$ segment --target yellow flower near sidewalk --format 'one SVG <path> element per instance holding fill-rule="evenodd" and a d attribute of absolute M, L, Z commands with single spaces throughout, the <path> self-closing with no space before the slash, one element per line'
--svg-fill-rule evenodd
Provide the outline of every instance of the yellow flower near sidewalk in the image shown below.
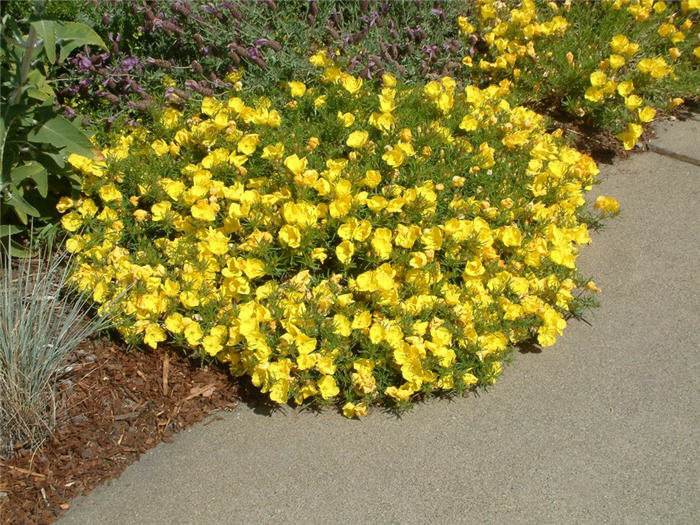
<path fill-rule="evenodd" d="M 654 118 L 657 111 L 653 108 L 648 106 L 643 107 L 645 108 L 640 108 L 638 111 L 639 120 L 644 123 L 652 122 Z"/>
<path fill-rule="evenodd" d="M 323 398 L 327 400 L 332 398 L 339 394 L 340 390 L 338 387 L 334 377 L 330 375 L 324 375 L 317 383 L 318 388 Z"/>
<path fill-rule="evenodd" d="M 600 196 L 595 199 L 594 208 L 599 209 L 604 212 L 613 214 L 619 212 L 619 202 L 615 198 L 607 196 Z"/>

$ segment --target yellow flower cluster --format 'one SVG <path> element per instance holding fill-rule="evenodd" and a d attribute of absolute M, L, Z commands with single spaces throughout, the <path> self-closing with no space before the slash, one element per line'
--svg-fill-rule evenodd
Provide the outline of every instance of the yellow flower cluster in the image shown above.
<path fill-rule="evenodd" d="M 509 102 L 511 84 L 507 80 L 482 89 L 446 78 L 417 89 L 401 86 L 388 74 L 378 88 L 344 72 L 320 53 L 310 58 L 322 71 L 318 87 L 290 81 L 287 104 L 275 110 L 269 99 L 205 98 L 198 113 L 189 116 L 168 108 L 152 131 L 134 127 L 121 134 L 99 162 L 73 155 L 69 161 L 83 176 L 83 199 L 61 201 L 62 225 L 72 234 L 67 246 L 78 258 L 74 281 L 99 303 L 118 302 L 117 327 L 127 339 L 155 347 L 168 340 L 229 364 L 233 374 L 245 374 L 276 403 L 312 399 L 340 402 L 346 417 L 365 415 L 370 404 L 383 401 L 400 403 L 436 390 L 461 390 L 492 382 L 501 370 L 501 359 L 511 346 L 534 336 L 542 346 L 552 345 L 565 326 L 576 288 L 583 285 L 575 269 L 577 246 L 590 242 L 586 225 L 580 220 L 584 197 L 598 171 L 592 159 L 565 145 L 559 133 L 546 133 L 542 116 Z"/>
<path fill-rule="evenodd" d="M 552 17 L 542 22 L 535 0 L 523 0 L 518 7 L 514 8 L 507 3 L 499 0 L 478 0 L 477 20 L 484 39 L 493 54 L 492 61 L 482 57 L 476 65 L 471 56 L 464 57 L 462 63 L 468 67 L 477 66 L 481 71 L 507 72 L 516 80 L 521 72 L 517 65 L 521 58 L 528 56 L 533 58 L 537 56 L 536 43 L 539 38 L 561 35 L 567 30 L 569 24 L 565 17 L 559 15 L 560 7 L 554 2 L 548 2 L 547 8 Z M 464 17 L 459 17 L 458 24 L 461 34 L 468 35 L 477 29 Z"/>
<path fill-rule="evenodd" d="M 630 20 L 619 23 L 621 28 L 632 27 L 636 24 L 648 24 L 648 30 L 641 31 L 642 36 L 652 30 L 659 38 L 659 42 L 647 42 L 646 53 L 664 53 L 645 56 L 643 46 L 621 33 L 614 35 L 609 42 L 610 53 L 586 79 L 588 85 L 583 99 L 601 106 L 612 100 L 614 106 L 619 106 L 630 113 L 621 119 L 628 129 L 617 135 L 626 149 L 632 149 L 643 132 L 643 124 L 654 120 L 658 101 L 644 95 L 652 84 L 663 84 L 665 79 L 676 80 L 675 66 L 684 52 L 682 46 L 690 56 L 690 47 L 684 43 L 697 42 L 692 52 L 694 59 L 700 58 L 700 49 L 693 31 L 694 22 L 691 18 L 700 7 L 698 0 L 687 0 L 669 5 L 662 1 L 646 0 L 605 0 L 589 9 L 604 12 L 608 10 L 624 11 Z M 566 33 L 570 24 L 566 17 L 573 3 L 539 2 L 525 0 L 517 7 L 498 0 L 479 0 L 474 25 L 465 17 L 460 17 L 457 22 L 462 35 L 480 34 L 489 47 L 490 61 L 483 58 L 476 64 L 470 55 L 463 59 L 463 65 L 478 67 L 481 73 L 488 72 L 493 80 L 504 77 L 516 82 L 524 75 L 532 75 L 533 64 L 543 56 L 552 57 L 554 50 L 564 49 L 556 44 Z M 568 75 L 586 63 L 592 49 L 569 49 L 565 56 L 569 67 Z M 534 89 L 538 91 L 548 75 L 562 75 L 561 64 L 554 63 L 552 69 L 539 70 L 543 80 L 534 82 Z M 664 107 L 676 106 L 685 102 L 680 98 L 672 98 Z M 443 95 L 443 104 L 448 103 L 447 95 Z M 579 117 L 586 113 L 581 108 Z M 592 29 L 586 27 L 579 30 L 587 31 Z"/>
<path fill-rule="evenodd" d="M 626 150 L 633 149 L 643 131 L 643 124 L 653 121 L 657 111 L 650 102 L 645 103 L 643 97 L 635 93 L 635 81 L 646 84 L 669 77 L 675 78 L 673 63 L 683 54 L 675 45 L 686 40 L 686 36 L 694 24 L 688 17 L 677 26 L 674 24 L 677 14 L 669 9 L 665 2 L 649 0 L 645 1 L 614 0 L 606 2 L 612 9 L 625 9 L 638 22 L 646 21 L 655 15 L 658 20 L 657 34 L 666 40 L 668 59 L 663 56 L 639 57 L 640 44 L 636 42 L 631 42 L 625 34 L 614 35 L 609 43 L 611 53 L 590 76 L 590 85 L 585 94 L 586 100 L 596 103 L 604 103 L 606 97 L 621 97 L 627 110 L 632 113 L 632 122 L 628 123 L 627 130 L 617 135 Z M 682 2 L 681 9 L 683 14 L 700 8 L 700 3 L 695 0 Z M 672 105 L 680 105 L 684 100 L 677 98 L 672 100 Z"/>

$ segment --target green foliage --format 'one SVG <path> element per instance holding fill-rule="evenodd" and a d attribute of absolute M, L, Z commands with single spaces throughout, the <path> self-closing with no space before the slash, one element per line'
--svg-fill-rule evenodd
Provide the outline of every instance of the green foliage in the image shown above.
<path fill-rule="evenodd" d="M 8 252 L 0 264 L 0 457 L 11 455 L 15 445 L 25 443 L 31 447 L 39 445 L 51 430 L 56 420 L 54 383 L 67 357 L 81 341 L 108 325 L 108 316 L 89 316 L 86 309 L 87 297 L 72 292 L 66 283 L 71 260 L 63 253 L 52 252 L 50 248 L 40 249 L 37 257 L 14 260 Z"/>
<path fill-rule="evenodd" d="M 59 115 L 54 105 L 55 97 L 49 76 L 51 66 L 62 62 L 77 48 L 87 45 L 106 46 L 100 37 L 86 25 L 73 22 L 60 22 L 49 20 L 30 22 L 27 36 L 23 34 L 18 22 L 6 14 L 1 21 L 2 37 L 1 41 L 0 128 L 0 201 L 2 205 L 0 212 L 0 245 L 8 245 L 8 234 L 23 231 L 30 217 L 43 224 L 55 217 L 55 205 L 59 197 L 78 189 L 79 178 L 67 169 L 65 161 L 72 152 L 92 158 L 92 145 L 88 137 L 73 123 Z M 14 248 L 19 251 L 19 245 L 15 244 Z"/>

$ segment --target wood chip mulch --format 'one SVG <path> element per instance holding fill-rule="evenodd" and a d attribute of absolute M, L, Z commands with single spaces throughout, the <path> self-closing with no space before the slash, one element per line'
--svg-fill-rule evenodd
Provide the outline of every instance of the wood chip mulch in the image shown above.
<path fill-rule="evenodd" d="M 171 442 L 173 434 L 219 410 L 231 410 L 238 401 L 238 386 L 224 367 L 215 365 L 201 367 L 174 349 L 128 351 L 109 341 L 95 340 L 81 346 L 59 381 L 59 402 L 58 423 L 52 436 L 35 452 L 19 447 L 11 460 L 0 462 L 0 523 L 41 524 L 54 522 L 61 512 L 68 509 L 72 498 L 88 492 L 102 482 L 117 476 L 147 450 L 162 442 Z"/>

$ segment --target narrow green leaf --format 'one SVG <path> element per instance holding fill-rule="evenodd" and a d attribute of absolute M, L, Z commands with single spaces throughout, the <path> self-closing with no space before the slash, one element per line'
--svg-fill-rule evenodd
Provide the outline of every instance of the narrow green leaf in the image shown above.
<path fill-rule="evenodd" d="M 61 116 L 57 116 L 44 123 L 39 129 L 28 134 L 28 140 L 32 142 L 47 143 L 59 148 L 65 147 L 68 153 L 75 153 L 89 158 L 93 158 L 93 145 L 85 134 L 71 122 Z"/>

